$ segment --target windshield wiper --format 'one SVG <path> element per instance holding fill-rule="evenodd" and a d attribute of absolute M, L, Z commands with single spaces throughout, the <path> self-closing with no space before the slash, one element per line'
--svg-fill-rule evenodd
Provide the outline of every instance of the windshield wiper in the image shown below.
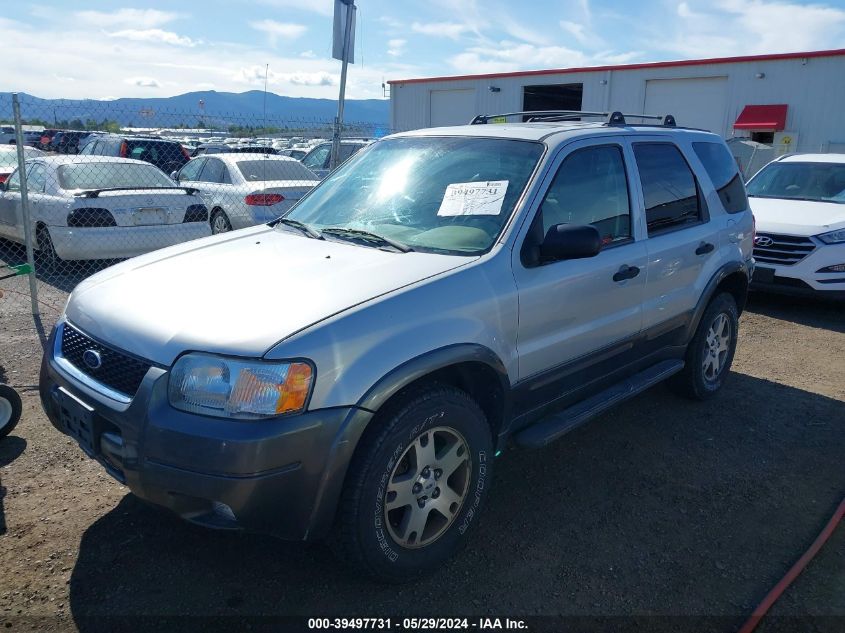
<path fill-rule="evenodd" d="M 320 240 L 324 239 L 321 234 L 307 224 L 291 218 L 282 217 L 276 220 L 276 224 L 282 224 L 293 227 L 298 229 L 306 235 L 311 238 Z"/>
<path fill-rule="evenodd" d="M 348 237 L 374 241 L 391 247 L 403 253 L 412 252 L 413 250 L 410 246 L 386 237 L 365 230 L 340 227 L 327 227 L 322 230 L 322 234 L 334 235 L 342 238 L 348 236 Z"/>

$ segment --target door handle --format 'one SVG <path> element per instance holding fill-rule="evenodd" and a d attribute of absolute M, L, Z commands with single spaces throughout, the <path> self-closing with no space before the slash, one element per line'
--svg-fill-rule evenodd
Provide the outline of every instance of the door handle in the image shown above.
<path fill-rule="evenodd" d="M 613 276 L 613 281 L 618 282 L 634 278 L 639 274 L 640 270 L 638 267 L 634 266 L 623 265 Z"/>
<path fill-rule="evenodd" d="M 713 251 L 716 247 L 711 243 L 701 242 L 695 251 L 696 255 L 702 255 L 707 254 Z"/>

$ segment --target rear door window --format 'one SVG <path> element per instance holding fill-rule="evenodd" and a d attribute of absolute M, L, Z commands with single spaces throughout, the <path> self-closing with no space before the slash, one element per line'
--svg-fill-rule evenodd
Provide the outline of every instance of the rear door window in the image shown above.
<path fill-rule="evenodd" d="M 179 181 L 198 181 L 200 173 L 205 162 L 205 159 L 201 158 L 195 158 L 186 164 L 179 173 Z"/>
<path fill-rule="evenodd" d="M 211 183 L 220 183 L 229 182 L 227 175 L 226 165 L 218 159 L 208 158 L 199 178 L 201 181 Z"/>
<path fill-rule="evenodd" d="M 29 192 L 36 193 L 44 193 L 46 186 L 47 173 L 43 164 L 38 163 L 34 163 L 27 173 L 27 188 Z"/>
<path fill-rule="evenodd" d="M 324 169 L 328 167 L 330 148 L 329 143 L 318 147 L 303 159 L 304 164 L 311 169 Z"/>
<path fill-rule="evenodd" d="M 696 142 L 691 145 L 708 174 L 726 211 L 731 214 L 742 212 L 748 209 L 748 203 L 745 190 L 736 162 L 725 145 L 713 142 Z"/>
<path fill-rule="evenodd" d="M 671 143 L 653 142 L 655 143 L 634 143 L 633 147 L 642 187 L 649 236 L 699 223 L 703 217 L 699 196 L 697 183 L 693 173 L 678 147 Z"/>

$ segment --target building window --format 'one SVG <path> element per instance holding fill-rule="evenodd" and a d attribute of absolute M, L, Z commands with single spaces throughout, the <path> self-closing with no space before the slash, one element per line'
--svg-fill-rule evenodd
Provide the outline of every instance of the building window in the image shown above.
<path fill-rule="evenodd" d="M 758 132 L 751 132 L 751 140 L 757 142 L 767 144 L 773 144 L 774 140 L 774 132 L 768 131 L 762 132 L 756 131 Z"/>
<path fill-rule="evenodd" d="M 582 107 L 583 83 L 523 86 L 523 111 L 569 110 L 580 111 Z"/>

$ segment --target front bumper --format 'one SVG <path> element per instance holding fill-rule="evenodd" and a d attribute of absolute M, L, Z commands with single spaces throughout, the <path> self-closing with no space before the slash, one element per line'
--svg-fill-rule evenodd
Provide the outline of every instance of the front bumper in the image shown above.
<path fill-rule="evenodd" d="M 756 290 L 800 296 L 845 299 L 845 272 L 818 272 L 830 266 L 845 264 L 845 244 L 836 244 L 828 245 L 816 240 L 817 244 L 816 248 L 798 263 L 791 265 L 780 265 L 758 261 L 751 285 L 752 290 Z"/>
<path fill-rule="evenodd" d="M 73 437 L 62 409 L 69 396 L 93 410 L 90 442 L 80 443 L 83 449 L 138 497 L 170 509 L 186 519 L 211 527 L 248 530 L 296 540 L 323 536 L 330 526 L 348 460 L 336 460 L 338 453 L 347 454 L 342 432 L 350 423 L 359 424 L 370 413 L 353 407 L 310 411 L 300 415 L 253 421 L 217 419 L 183 412 L 170 407 L 167 396 L 167 370 L 151 366 L 134 397 L 124 403 L 69 375 L 56 361 L 54 347 L 56 333 L 54 329 L 41 366 L 40 393 L 43 406 L 52 424 L 60 431 Z"/>
<path fill-rule="evenodd" d="M 210 235 L 210 225 L 205 222 L 191 222 L 187 223 L 163 225 L 74 228 L 58 226 L 49 226 L 49 232 L 58 257 L 67 260 L 84 260 L 129 258 L 152 251 Z"/>

